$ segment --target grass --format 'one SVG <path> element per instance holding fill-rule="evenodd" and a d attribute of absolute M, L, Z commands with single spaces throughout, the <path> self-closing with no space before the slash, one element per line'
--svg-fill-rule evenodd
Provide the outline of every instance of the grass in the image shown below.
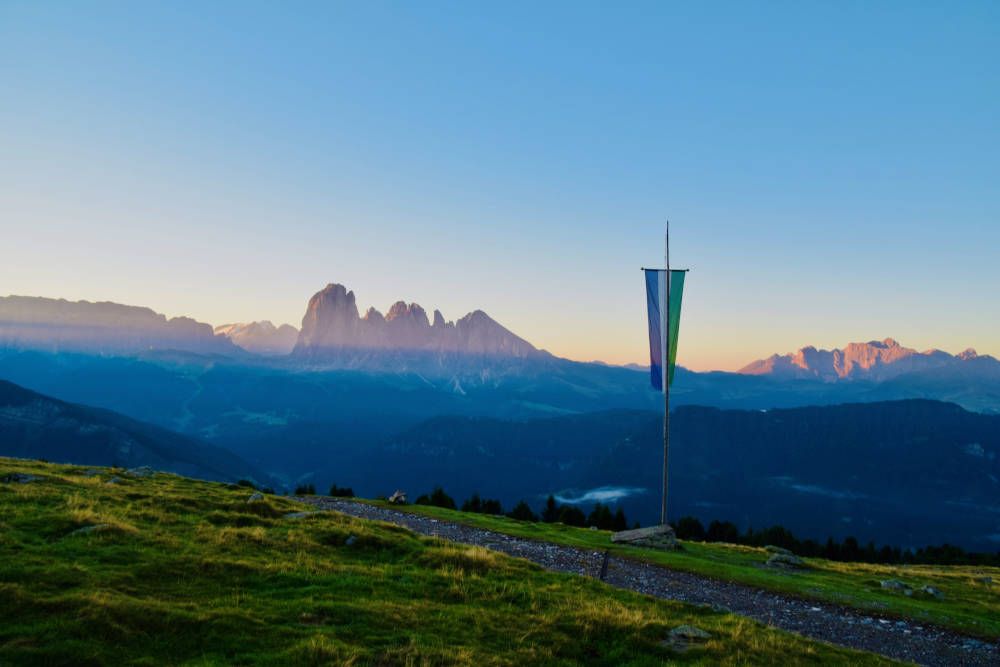
<path fill-rule="evenodd" d="M 292 500 L 268 495 L 263 502 L 248 503 L 249 490 L 162 474 L 108 484 L 113 471 L 0 458 L 0 476 L 16 471 L 42 477 L 30 483 L 0 483 L 0 664 L 91 665 L 114 664 L 157 665 L 439 665 L 603 664 L 607 665 L 702 664 L 889 664 L 879 657 L 815 642 L 735 616 L 616 590 L 591 579 L 547 572 L 532 564 L 480 548 L 450 544 L 386 524 L 326 512 L 292 520 L 283 515 L 305 509 Z M 669 630 L 688 623 L 711 632 L 712 640 L 681 653 L 660 645 Z"/>
<path fill-rule="evenodd" d="M 836 562 L 822 559 L 805 559 L 809 568 L 795 573 L 761 567 L 769 555 L 764 549 L 729 544 L 685 542 L 683 552 L 665 552 L 610 543 L 610 533 L 555 524 L 522 522 L 503 517 L 462 512 L 427 506 L 409 505 L 395 508 L 521 537 L 596 550 L 610 549 L 615 555 L 646 561 L 723 580 L 738 582 L 807 599 L 849 606 L 865 611 L 932 624 L 988 639 L 1000 639 L 1000 568 L 971 566 L 887 565 Z M 911 597 L 881 588 L 880 580 L 899 579 L 918 589 L 929 584 L 944 593 L 942 601 L 918 591 Z M 993 579 L 989 585 L 978 581 L 986 577 Z M 386 507 L 382 501 L 365 501 Z"/>

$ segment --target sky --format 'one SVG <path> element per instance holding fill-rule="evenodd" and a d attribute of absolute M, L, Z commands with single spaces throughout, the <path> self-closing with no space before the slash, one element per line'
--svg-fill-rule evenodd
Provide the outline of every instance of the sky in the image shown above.
<path fill-rule="evenodd" d="M 911 347 L 1000 354 L 1000 5 L 995 2 L 538 3 L 220 2 L 70 3 L 0 0 L 0 293 L 125 302 L 216 324 L 265 319 L 299 325 L 309 296 L 332 281 L 353 289 L 362 310 L 404 299 L 455 319 L 478 307 L 539 347 L 569 358 L 624 363 L 648 360 L 642 266 L 662 265 L 664 223 L 671 220 L 671 264 L 689 268 L 677 362 L 695 369 L 736 369 L 753 359 L 811 344 L 827 348 L 890 336 Z"/>

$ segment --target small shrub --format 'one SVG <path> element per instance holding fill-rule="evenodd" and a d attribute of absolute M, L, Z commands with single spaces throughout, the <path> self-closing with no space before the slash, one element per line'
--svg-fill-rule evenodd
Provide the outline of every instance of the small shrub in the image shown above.
<path fill-rule="evenodd" d="M 706 535 L 704 526 L 698 518 L 690 516 L 684 516 L 676 522 L 675 529 L 676 536 L 680 539 L 698 541 L 703 541 Z"/>
<path fill-rule="evenodd" d="M 422 505 L 436 506 L 448 509 L 456 509 L 456 505 L 453 499 L 439 486 L 435 488 L 430 495 L 424 494 L 416 499 L 415 504 Z"/>
<path fill-rule="evenodd" d="M 521 521 L 536 522 L 540 521 L 538 515 L 534 513 L 530 507 L 525 501 L 521 500 L 508 515 L 510 518 Z"/>
<path fill-rule="evenodd" d="M 354 497 L 355 493 L 351 487 L 339 487 L 335 483 L 331 485 L 328 495 L 332 497 Z"/>

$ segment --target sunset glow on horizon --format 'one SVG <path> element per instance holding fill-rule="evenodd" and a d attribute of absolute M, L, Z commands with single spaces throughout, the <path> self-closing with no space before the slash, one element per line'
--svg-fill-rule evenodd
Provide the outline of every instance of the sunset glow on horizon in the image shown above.
<path fill-rule="evenodd" d="M 307 3 L 291 14 L 267 3 L 218 3 L 205 7 L 100 2 L 85 11 L 63 4 L 9 3 L 0 8 L 0 60 L 7 92 L 0 114 L 0 293 L 135 304 L 217 325 L 266 319 L 299 327 L 309 296 L 334 281 L 356 292 L 359 307 L 385 309 L 401 298 L 454 320 L 478 308 L 536 346 L 575 360 L 646 364 L 645 298 L 640 267 L 662 265 L 664 222 L 671 219 L 671 260 L 689 269 L 677 362 L 694 370 L 735 370 L 756 359 L 810 345 L 827 348 L 892 337 L 908 347 L 1000 355 L 997 249 L 1000 245 L 1000 48 L 995 3 L 919 9 L 908 5 L 748 7 L 732 3 L 722 20 L 717 9 L 638 4 L 609 14 L 600 3 L 549 4 L 541 7 L 440 5 L 420 8 Z"/>

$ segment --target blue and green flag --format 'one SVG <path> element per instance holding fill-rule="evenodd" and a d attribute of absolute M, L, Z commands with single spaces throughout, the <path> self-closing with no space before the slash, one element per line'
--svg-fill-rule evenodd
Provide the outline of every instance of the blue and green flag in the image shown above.
<path fill-rule="evenodd" d="M 661 391 L 672 382 L 674 375 L 683 287 L 686 271 L 670 270 L 668 279 L 668 272 L 664 270 L 645 269 L 650 350 L 650 363 L 651 383 L 653 388 Z M 667 352 L 667 333 L 669 329 L 669 356 Z M 666 305 L 669 281 L 669 304 Z"/>

